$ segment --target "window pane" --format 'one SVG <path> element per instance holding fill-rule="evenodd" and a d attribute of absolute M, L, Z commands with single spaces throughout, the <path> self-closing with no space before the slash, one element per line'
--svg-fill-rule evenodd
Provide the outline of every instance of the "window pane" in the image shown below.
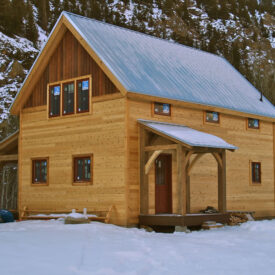
<path fill-rule="evenodd" d="M 83 180 L 83 161 L 82 159 L 78 159 L 77 162 L 77 173 L 76 180 L 79 181 Z"/>
<path fill-rule="evenodd" d="M 74 162 L 76 166 L 75 167 L 74 171 L 75 171 L 74 179 L 76 182 L 79 181 L 90 181 L 91 179 L 91 158 L 89 157 L 78 157 L 80 158 L 75 158 Z"/>
<path fill-rule="evenodd" d="M 255 183 L 261 183 L 261 164 L 259 163 L 254 163 L 256 162 L 252 163 L 252 182 Z"/>
<path fill-rule="evenodd" d="M 69 114 L 74 113 L 74 83 L 67 83 L 69 84 L 64 84 L 63 89 L 63 114 Z"/>
<path fill-rule="evenodd" d="M 35 182 L 39 182 L 40 180 L 40 162 L 39 161 L 35 161 L 35 171 L 34 180 Z"/>
<path fill-rule="evenodd" d="M 33 183 L 46 183 L 47 181 L 47 160 L 34 160 L 33 163 L 33 170 L 34 168 L 33 175 Z"/>
<path fill-rule="evenodd" d="M 166 115 L 170 115 L 170 113 L 171 105 L 169 104 L 155 102 L 154 105 L 154 113 L 157 114 Z"/>
<path fill-rule="evenodd" d="M 209 122 L 213 122 L 218 123 L 219 121 L 219 113 L 217 112 L 211 112 L 207 111 L 206 114 L 206 121 Z"/>
<path fill-rule="evenodd" d="M 60 86 L 58 85 L 59 86 L 54 86 L 50 88 L 50 116 L 56 116 L 60 115 Z"/>
<path fill-rule="evenodd" d="M 85 159 L 85 161 L 84 173 L 84 177 L 87 181 L 88 180 L 90 179 L 90 164 L 91 162 L 89 158 Z"/>
<path fill-rule="evenodd" d="M 85 112 L 89 110 L 89 80 L 78 81 L 78 112 Z"/>
<path fill-rule="evenodd" d="M 40 182 L 47 182 L 47 161 L 41 161 L 41 178 Z"/>
<path fill-rule="evenodd" d="M 248 127 L 250 128 L 254 128 L 258 129 L 259 127 L 259 120 L 257 119 L 253 119 L 249 118 L 248 121 Z"/>

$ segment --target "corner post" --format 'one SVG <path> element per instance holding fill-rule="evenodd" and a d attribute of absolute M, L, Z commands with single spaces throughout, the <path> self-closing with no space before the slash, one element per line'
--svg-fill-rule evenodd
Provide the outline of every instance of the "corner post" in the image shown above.
<path fill-rule="evenodd" d="M 149 194 L 148 177 L 145 173 L 145 165 L 147 160 L 146 157 L 145 147 L 146 143 L 146 138 L 147 136 L 146 131 L 144 128 L 140 127 L 140 133 L 139 137 L 140 147 L 140 153 L 139 151 L 140 157 L 140 214 L 148 214 L 149 210 Z"/>

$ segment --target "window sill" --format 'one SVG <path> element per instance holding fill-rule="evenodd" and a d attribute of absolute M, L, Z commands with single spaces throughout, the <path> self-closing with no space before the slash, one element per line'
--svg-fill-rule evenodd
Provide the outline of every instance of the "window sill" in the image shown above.
<path fill-rule="evenodd" d="M 36 182 L 38 183 L 31 183 L 31 186 L 47 186 L 50 184 L 46 183 L 42 183 Z"/>

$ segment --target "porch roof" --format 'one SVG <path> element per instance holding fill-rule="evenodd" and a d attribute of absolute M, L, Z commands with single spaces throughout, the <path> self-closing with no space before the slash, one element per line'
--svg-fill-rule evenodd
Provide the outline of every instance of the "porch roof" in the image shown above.
<path fill-rule="evenodd" d="M 221 149 L 234 150 L 239 148 L 228 143 L 221 138 L 214 135 L 199 131 L 188 127 L 183 125 L 154 121 L 138 119 L 138 123 L 155 132 L 165 136 L 169 139 L 185 144 L 192 147 L 198 147 L 217 148 Z"/>

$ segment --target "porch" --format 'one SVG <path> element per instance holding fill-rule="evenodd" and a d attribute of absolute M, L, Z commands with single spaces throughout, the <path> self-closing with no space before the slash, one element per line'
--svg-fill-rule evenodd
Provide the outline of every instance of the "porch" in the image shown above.
<path fill-rule="evenodd" d="M 221 223 L 226 223 L 229 218 L 226 206 L 226 150 L 233 151 L 238 148 L 218 137 L 213 135 L 192 129 L 182 125 L 152 121 L 142 120 L 138 120 L 140 128 L 140 210 L 139 221 L 140 225 L 171 226 L 181 225 L 182 226 L 193 226 L 200 225 L 206 221 L 215 221 Z M 190 175 L 196 164 L 205 154 L 211 154 L 216 159 L 218 175 L 217 185 L 218 203 L 218 213 L 213 214 L 191 213 L 190 192 Z M 169 159 L 164 156 L 170 154 L 176 155 L 176 167 L 174 173 L 177 182 L 173 184 L 173 193 L 171 181 L 169 184 L 169 176 L 172 182 L 172 168 L 171 164 L 166 165 L 168 167 L 160 171 L 155 168 L 154 196 L 150 195 L 153 191 L 149 189 L 149 173 L 153 166 L 164 165 Z M 152 205 L 153 196 L 155 200 L 154 205 L 155 210 L 149 207 Z M 156 173 L 161 173 L 160 177 Z M 160 197 L 158 192 L 162 192 Z"/>

